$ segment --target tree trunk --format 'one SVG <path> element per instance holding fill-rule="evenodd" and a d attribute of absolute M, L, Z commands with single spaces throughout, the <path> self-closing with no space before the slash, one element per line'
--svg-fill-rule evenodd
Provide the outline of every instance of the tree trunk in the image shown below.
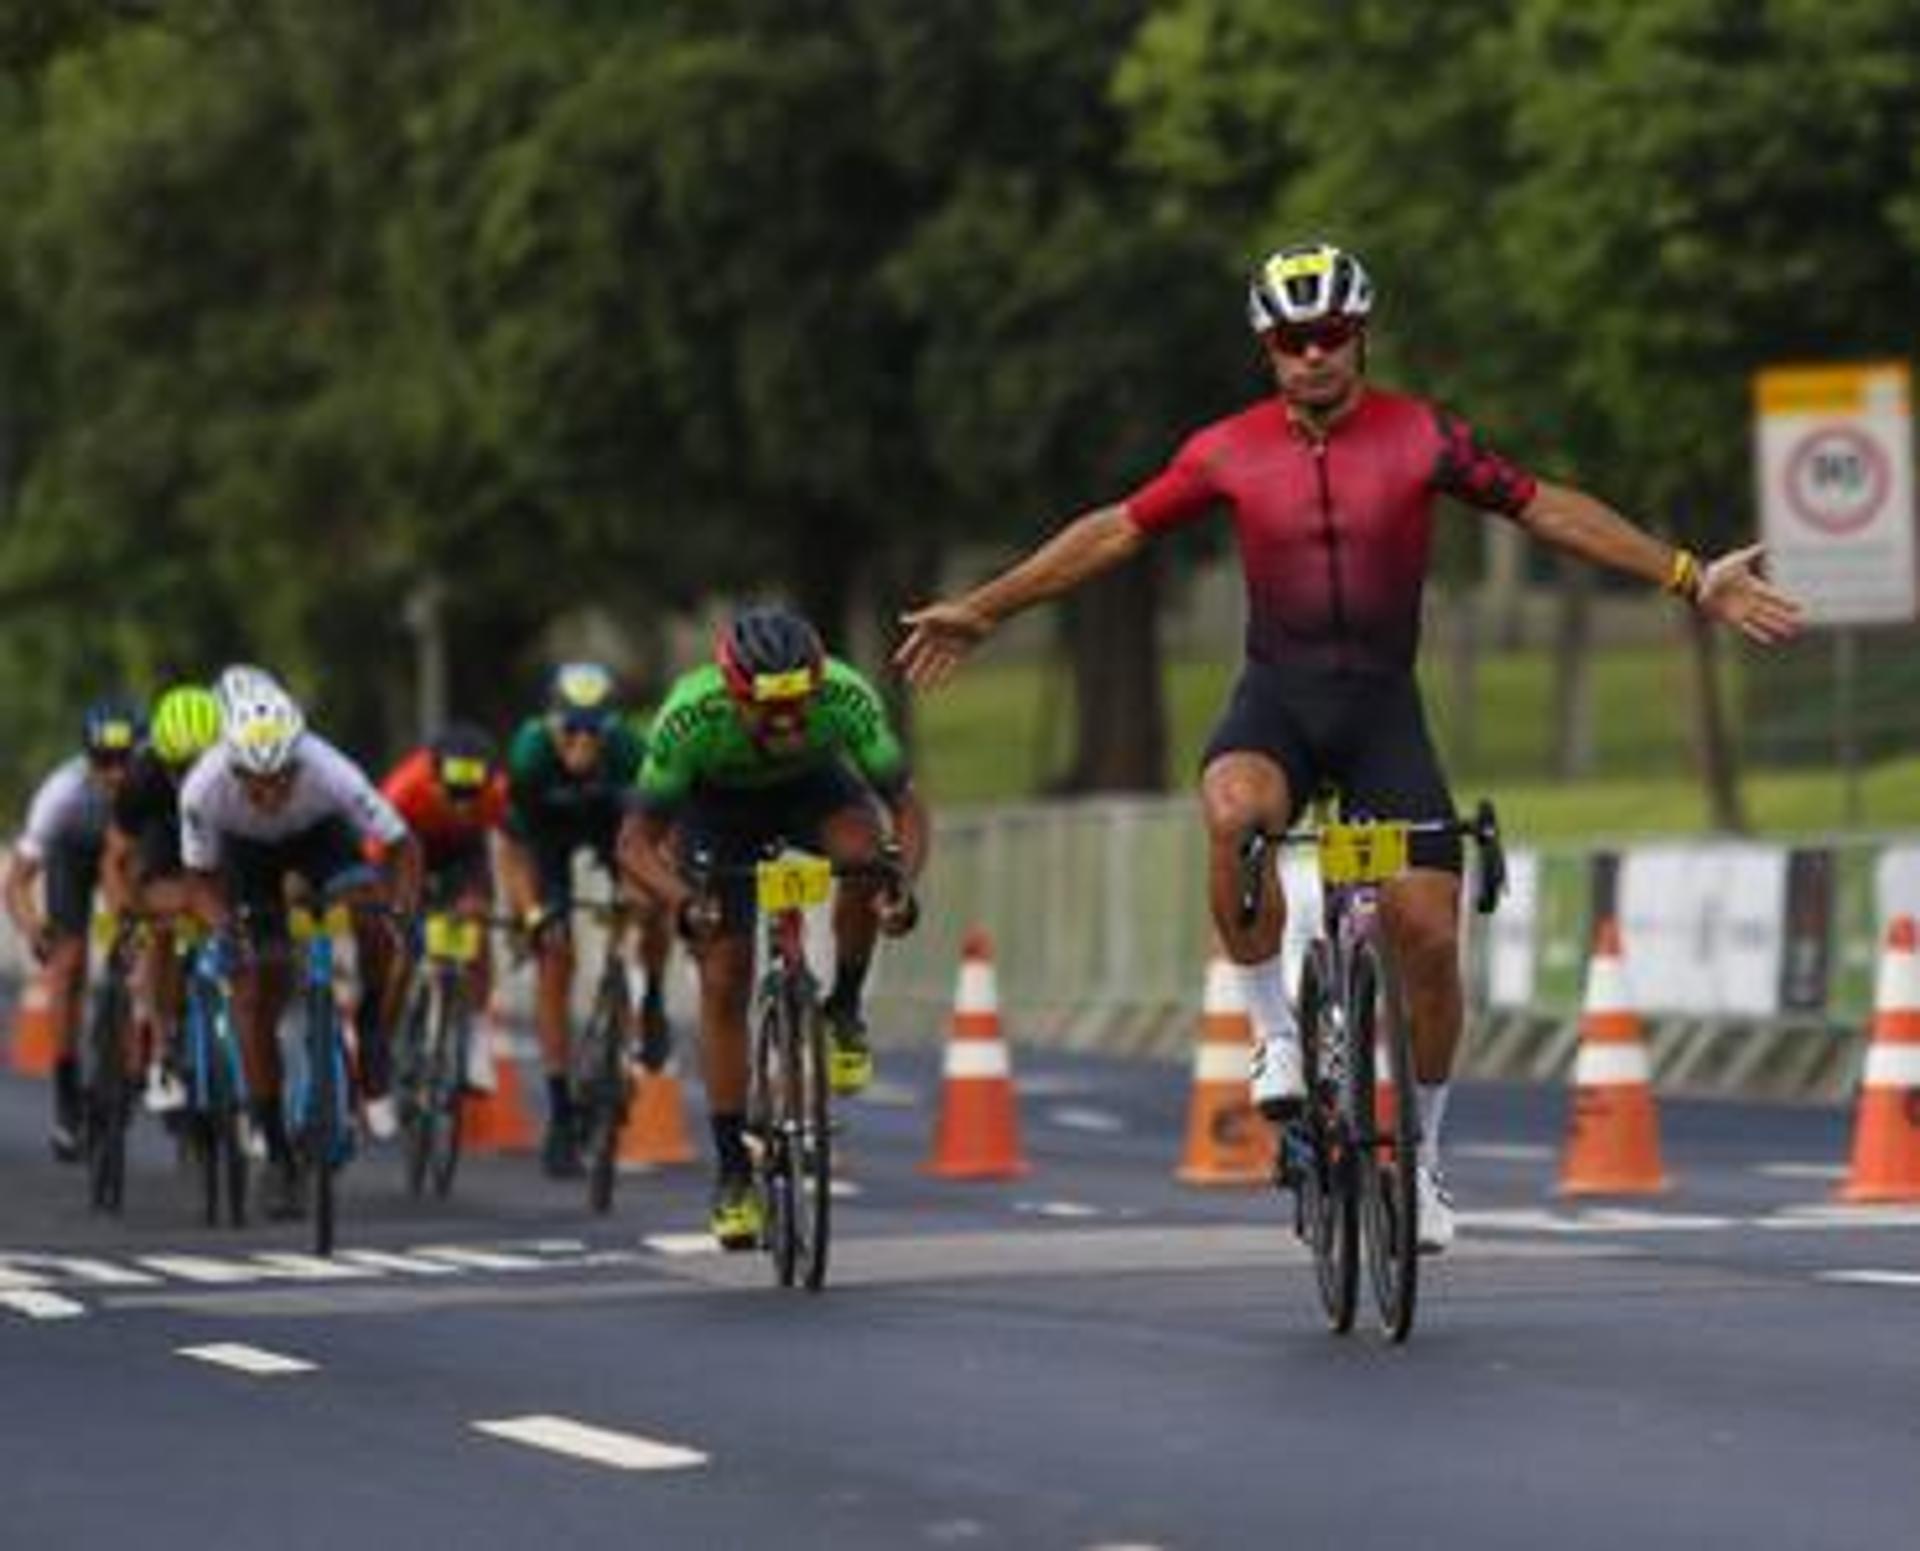
<path fill-rule="evenodd" d="M 1150 553 L 1080 590 L 1066 613 L 1066 630 L 1074 690 L 1074 755 L 1067 770 L 1054 786 L 1059 792 L 1160 791 L 1166 788 L 1167 730 L 1159 647 L 1160 558 Z"/>
<path fill-rule="evenodd" d="M 1560 567 L 1560 609 L 1554 648 L 1554 686 L 1552 771 L 1556 779 L 1567 780 L 1590 777 L 1593 765 L 1592 627 L 1593 568 L 1586 562 L 1564 555 Z"/>
<path fill-rule="evenodd" d="M 1745 833 L 1749 828 L 1741 793 L 1737 754 L 1733 744 L 1718 666 L 1720 651 L 1716 626 L 1697 610 L 1686 610 L 1686 629 L 1694 682 L 1694 747 L 1711 827 L 1720 832 Z"/>

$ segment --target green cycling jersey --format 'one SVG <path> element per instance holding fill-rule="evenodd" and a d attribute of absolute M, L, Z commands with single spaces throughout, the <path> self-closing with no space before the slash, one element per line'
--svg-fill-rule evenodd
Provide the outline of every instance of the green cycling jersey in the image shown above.
<path fill-rule="evenodd" d="M 771 752 L 752 738 L 717 666 L 710 664 L 686 673 L 673 685 L 652 723 L 638 780 L 642 807 L 655 814 L 670 813 L 698 787 L 738 790 L 765 788 L 845 759 L 881 795 L 892 795 L 905 785 L 908 773 L 904 749 L 890 726 L 878 694 L 862 675 L 842 661 L 829 657 L 820 688 L 806 708 L 803 741 L 792 751 Z"/>

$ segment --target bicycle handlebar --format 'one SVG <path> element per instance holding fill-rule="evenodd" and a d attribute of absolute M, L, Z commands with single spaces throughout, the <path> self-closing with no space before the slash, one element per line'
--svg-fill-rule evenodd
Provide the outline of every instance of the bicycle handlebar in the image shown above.
<path fill-rule="evenodd" d="M 1496 810 L 1490 799 L 1480 799 L 1471 818 L 1436 820 L 1390 821 L 1409 835 L 1455 836 L 1473 841 L 1481 854 L 1475 897 L 1475 911 L 1482 916 L 1491 914 L 1506 891 L 1508 875 Z M 1244 834 L 1240 848 L 1239 924 L 1249 928 L 1258 916 L 1268 873 L 1267 858 L 1276 846 L 1318 844 L 1324 826 L 1312 826 L 1274 832 L 1255 825 Z"/>

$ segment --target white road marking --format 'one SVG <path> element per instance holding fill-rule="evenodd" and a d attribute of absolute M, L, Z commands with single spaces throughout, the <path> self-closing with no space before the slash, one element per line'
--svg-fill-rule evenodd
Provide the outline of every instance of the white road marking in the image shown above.
<path fill-rule="evenodd" d="M 10 1291 L 0 1291 L 0 1308 L 10 1309 L 29 1318 L 41 1320 L 72 1318 L 82 1316 L 87 1312 L 84 1304 L 51 1292 L 29 1289 L 19 1289 Z"/>
<path fill-rule="evenodd" d="M 267 1377 L 317 1371 L 317 1363 L 241 1343 L 212 1343 L 178 1348 L 177 1355 L 250 1375 Z"/>
<path fill-rule="evenodd" d="M 1848 1166 L 1839 1163 L 1782 1161 L 1755 1165 L 1751 1171 L 1764 1177 L 1788 1180 L 1832 1181 L 1845 1178 Z"/>
<path fill-rule="evenodd" d="M 1755 1219 L 1753 1225 L 1763 1229 L 1792 1231 L 1814 1229 L 1863 1229 L 1920 1227 L 1920 1207 L 1855 1205 L 1836 1203 L 1823 1203 L 1782 1209 L 1771 1216 Z"/>
<path fill-rule="evenodd" d="M 829 1183 L 829 1195 L 834 1199 L 849 1200 L 859 1198 L 863 1193 L 863 1187 L 854 1181 L 834 1177 Z"/>
<path fill-rule="evenodd" d="M 323 1281 L 377 1279 L 382 1273 L 378 1270 L 349 1262 L 342 1258 L 336 1259 L 295 1252 L 259 1252 L 249 1257 L 271 1279 Z"/>
<path fill-rule="evenodd" d="M 1111 1112 L 1087 1106 L 1060 1106 L 1047 1111 L 1046 1118 L 1053 1124 L 1067 1129 L 1098 1134 L 1117 1134 L 1126 1132 L 1127 1126 L 1123 1117 Z"/>
<path fill-rule="evenodd" d="M 526 1416 L 473 1422 L 473 1428 L 490 1436 L 624 1470 L 640 1471 L 690 1468 L 707 1463 L 708 1455 L 695 1449 L 589 1425 L 554 1415 Z"/>
<path fill-rule="evenodd" d="M 1546 1160 L 1555 1156 L 1555 1149 L 1543 1144 L 1482 1143 L 1478 1144 L 1459 1144 L 1446 1150 L 1452 1154 L 1489 1161 L 1534 1162 Z"/>
<path fill-rule="evenodd" d="M 1910 1272 L 1861 1269 L 1820 1272 L 1815 1275 L 1817 1280 L 1834 1283 L 1845 1284 L 1920 1288 L 1920 1272 Z"/>
<path fill-rule="evenodd" d="M 664 1255 L 677 1257 L 719 1252 L 719 1245 L 710 1233 L 685 1232 L 656 1234 L 644 1237 L 641 1242 L 647 1248 Z"/>
<path fill-rule="evenodd" d="M 1047 1201 L 1021 1201 L 1014 1204 L 1014 1211 L 1048 1218 L 1081 1220 L 1105 1216 L 1102 1208 L 1084 1203 L 1062 1200 Z"/>
<path fill-rule="evenodd" d="M 0 1262 L 0 1290 L 13 1289 L 34 1289 L 46 1287 L 51 1279 L 43 1273 L 20 1270 L 12 1264 Z"/>
<path fill-rule="evenodd" d="M 110 1262 L 83 1256 L 29 1254 L 0 1258 L 10 1260 L 16 1265 L 37 1265 L 45 1268 L 53 1279 L 102 1286 L 149 1286 L 159 1284 L 160 1278 Z M 4 1275 L 4 1268 L 0 1268 L 0 1275 Z"/>
<path fill-rule="evenodd" d="M 205 1285 L 241 1285 L 265 1280 L 267 1274 L 258 1265 L 197 1255 L 169 1254 L 136 1257 L 138 1263 L 170 1277 Z"/>
<path fill-rule="evenodd" d="M 441 1276 L 457 1276 L 462 1273 L 458 1267 L 405 1254 L 371 1250 L 352 1249 L 338 1252 L 337 1259 L 378 1272 L 393 1272 L 398 1274 L 430 1277 Z"/>
<path fill-rule="evenodd" d="M 1486 1231 L 1541 1232 L 1560 1234 L 1592 1234 L 1626 1232 L 1682 1232 L 1717 1231 L 1738 1226 L 1739 1219 L 1705 1214 L 1666 1213 L 1614 1208 L 1594 1208 L 1568 1212 L 1537 1208 L 1518 1208 L 1458 1212 L 1457 1221 L 1463 1227 Z"/>
<path fill-rule="evenodd" d="M 542 1260 L 524 1255 L 458 1245 L 415 1246 L 411 1252 L 422 1257 L 444 1262 L 465 1269 L 508 1271 L 538 1270 L 544 1266 Z"/>
<path fill-rule="evenodd" d="M 856 1102 L 861 1105 L 888 1108 L 906 1108 L 917 1107 L 920 1101 L 919 1090 L 915 1087 L 901 1082 L 876 1079 L 858 1096 Z"/>

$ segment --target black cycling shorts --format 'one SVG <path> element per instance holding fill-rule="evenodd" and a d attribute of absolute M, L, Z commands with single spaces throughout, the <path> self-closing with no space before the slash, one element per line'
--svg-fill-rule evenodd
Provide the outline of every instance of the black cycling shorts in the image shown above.
<path fill-rule="evenodd" d="M 429 909 L 446 909 L 471 901 L 491 901 L 493 897 L 493 878 L 490 851 L 486 835 L 482 833 L 430 853 L 425 860 L 422 898 Z"/>
<path fill-rule="evenodd" d="M 301 877 L 319 901 L 329 900 L 348 889 L 377 879 L 379 869 L 365 857 L 353 828 L 343 819 L 331 816 L 283 840 L 266 842 L 225 835 L 222 840 L 223 862 L 233 902 L 249 915 L 249 934 L 257 941 L 278 940 L 286 937 L 285 884 L 289 873 Z"/>
<path fill-rule="evenodd" d="M 1295 818 L 1324 784 L 1339 791 L 1343 817 L 1448 821 L 1456 816 L 1453 800 L 1428 730 L 1418 688 L 1411 674 L 1278 666 L 1249 661 L 1235 687 L 1228 709 L 1209 738 L 1202 766 L 1231 751 L 1261 753 L 1279 763 L 1286 777 Z M 1463 869 L 1462 843 L 1458 835 L 1414 835 L 1409 849 L 1414 866 L 1460 873 Z"/>
<path fill-rule="evenodd" d="M 47 920 L 56 936 L 85 936 L 89 930 L 94 892 L 100 871 L 102 848 L 99 844 L 59 838 L 47 848 L 43 860 L 44 900 Z"/>
<path fill-rule="evenodd" d="M 819 767 L 789 780 L 758 788 L 720 788 L 698 785 L 675 815 L 678 853 L 683 865 L 700 853 L 719 866 L 744 866 L 759 860 L 773 841 L 818 853 L 822 848 L 824 827 L 831 817 L 854 808 L 877 816 L 876 799 L 869 787 L 841 764 Z M 752 878 L 743 876 L 725 881 L 720 888 L 725 924 L 731 931 L 750 928 L 758 913 Z"/>

